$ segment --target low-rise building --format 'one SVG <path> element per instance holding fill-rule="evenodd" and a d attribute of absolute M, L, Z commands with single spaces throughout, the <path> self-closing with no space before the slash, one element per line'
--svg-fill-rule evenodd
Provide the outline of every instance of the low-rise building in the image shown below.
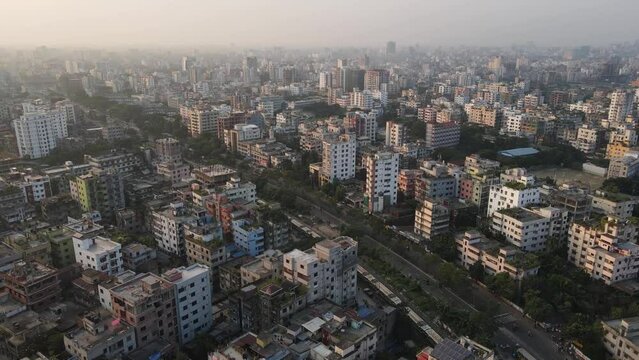
<path fill-rule="evenodd" d="M 567 211 L 556 208 L 536 208 L 532 209 L 520 208 L 509 208 L 495 211 L 492 216 L 492 230 L 503 235 L 508 242 L 520 249 L 524 251 L 540 251 L 546 248 L 546 242 L 552 237 L 556 237 L 557 241 L 565 239 L 568 230 Z"/>
<path fill-rule="evenodd" d="M 251 256 L 256 256 L 264 252 L 265 248 L 265 244 L 264 229 L 249 219 L 239 219 L 233 221 L 233 239 L 238 248 L 242 250 L 247 254 Z"/>
<path fill-rule="evenodd" d="M 123 265 L 121 244 L 115 242 L 107 238 L 100 236 L 81 238 L 73 237 L 75 259 L 78 264 L 81 264 L 84 269 L 92 269 L 103 272 L 109 275 L 115 275 L 123 271 Z"/>
<path fill-rule="evenodd" d="M 13 265 L 12 269 L 1 276 L 4 282 L 5 287 L 13 298 L 25 305 L 31 310 L 40 311 L 47 308 L 55 302 L 61 299 L 61 288 L 57 270 L 36 262 L 19 261 Z"/>
<path fill-rule="evenodd" d="M 455 240 L 460 263 L 467 269 L 478 262 L 482 265 L 486 273 L 491 274 L 507 273 L 511 277 L 515 279 L 521 279 L 528 276 L 536 275 L 539 268 L 539 262 L 537 257 L 533 254 L 526 254 L 519 250 L 513 247 L 504 247 L 497 241 L 488 239 L 476 231 L 469 231 L 458 235 Z"/>
<path fill-rule="evenodd" d="M 618 360 L 635 359 L 639 358 L 639 317 L 633 317 L 629 318 L 615 319 L 601 322 L 603 333 L 603 343 L 610 359 Z"/>
<path fill-rule="evenodd" d="M 632 216 L 634 208 L 639 202 L 639 198 L 620 193 L 615 193 L 597 190 L 592 197 L 592 211 L 606 215 L 608 215 L 623 219 Z"/>
<path fill-rule="evenodd" d="M 639 245 L 634 243 L 637 233 L 637 218 L 623 219 L 605 216 L 601 218 L 594 218 L 587 221 L 574 222 L 570 228 L 568 240 L 568 260 L 595 279 L 600 279 L 609 285 L 626 280 L 636 279 L 639 272 Z"/>
<path fill-rule="evenodd" d="M 127 354 L 137 348 L 134 329 L 123 321 L 104 310 L 98 310 L 89 313 L 82 318 L 82 326 L 75 329 L 65 334 L 64 339 L 65 350 L 78 359 L 87 360 L 95 360 L 105 358 L 113 358 L 119 355 Z"/>

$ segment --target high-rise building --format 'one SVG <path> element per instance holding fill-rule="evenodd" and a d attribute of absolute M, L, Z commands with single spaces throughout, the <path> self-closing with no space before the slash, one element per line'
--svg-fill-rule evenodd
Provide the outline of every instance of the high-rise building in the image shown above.
<path fill-rule="evenodd" d="M 205 209 L 197 207 L 187 207 L 182 202 L 171 203 L 166 209 L 152 211 L 152 231 L 159 248 L 165 251 L 181 256 L 185 254 L 186 247 L 185 238 L 185 227 L 189 226 L 193 232 L 196 227 L 206 228 L 211 226 L 213 222 L 211 216 L 207 214 Z"/>
<path fill-rule="evenodd" d="M 357 251 L 358 243 L 349 237 L 343 236 L 334 239 L 317 242 L 309 251 L 294 250 L 288 253 L 284 254 L 282 274 L 286 280 L 304 285 L 308 288 L 307 301 L 312 303 L 323 299 L 327 299 L 341 306 L 347 306 L 352 304 L 356 301 L 357 277 L 357 266 L 358 260 Z"/>
<path fill-rule="evenodd" d="M 435 236 L 443 234 L 449 231 L 450 219 L 450 210 L 439 200 L 429 198 L 425 198 L 415 212 L 415 217 L 414 232 L 428 240 L 433 238 Z"/>
<path fill-rule="evenodd" d="M 433 150 L 438 148 L 453 147 L 459 144 L 461 132 L 459 124 L 452 122 L 438 123 L 440 122 L 428 122 L 426 125 L 426 145 L 428 148 Z"/>
<path fill-rule="evenodd" d="M 382 84 L 387 84 L 389 81 L 389 71 L 382 69 L 372 69 L 365 72 L 364 81 L 364 90 L 371 90 L 369 91 L 381 90 Z"/>
<path fill-rule="evenodd" d="M 396 42 L 394 41 L 388 41 L 386 45 L 386 53 L 387 55 L 391 55 L 396 53 Z"/>
<path fill-rule="evenodd" d="M 182 155 L 180 143 L 179 141 L 173 138 L 163 138 L 155 141 L 155 148 L 157 160 L 160 162 L 169 163 L 175 163 L 173 164 L 181 163 L 182 159 Z"/>
<path fill-rule="evenodd" d="M 407 131 L 406 127 L 403 123 L 399 123 L 394 121 L 386 121 L 385 138 L 385 146 L 394 146 L 399 147 L 404 145 L 407 141 Z"/>
<path fill-rule="evenodd" d="M 364 110 L 369 110 L 373 108 L 373 95 L 371 91 L 367 90 L 360 91 L 356 89 L 350 93 L 350 103 L 352 107 L 358 108 Z"/>
<path fill-rule="evenodd" d="M 332 86 L 332 72 L 320 72 L 319 75 L 319 89 L 322 90 L 333 87 Z"/>
<path fill-rule="evenodd" d="M 366 137 L 372 142 L 376 141 L 377 123 L 377 117 L 376 113 L 372 112 L 354 111 L 356 112 L 348 112 L 344 119 L 344 125 L 347 130 L 353 133 L 358 137 Z"/>
<path fill-rule="evenodd" d="M 355 137 L 349 134 L 345 134 L 333 139 L 327 139 L 323 141 L 322 148 L 322 166 L 321 181 L 322 183 L 345 180 L 355 177 L 355 168 L 357 143 Z"/>
<path fill-rule="evenodd" d="M 58 146 L 58 142 L 68 136 L 67 126 L 68 122 L 75 122 L 75 118 L 69 119 L 69 113 L 73 108 L 71 104 L 55 109 L 47 109 L 40 105 L 36 105 L 25 103 L 23 107 L 24 114 L 19 118 L 13 121 L 18 148 L 19 153 L 21 157 L 28 157 L 34 159 L 46 156 L 54 149 Z M 66 109 L 68 105 L 71 109 Z"/>
<path fill-rule="evenodd" d="M 540 203 L 540 187 L 528 185 L 516 182 L 510 182 L 505 184 L 491 186 L 489 195 L 487 213 L 489 217 L 493 215 L 494 212 L 502 209 L 506 209 L 518 207 L 524 207 L 528 205 Z"/>
<path fill-rule="evenodd" d="M 343 91 L 347 92 L 351 92 L 355 89 L 364 89 L 364 82 L 365 70 L 358 69 L 349 67 L 345 67 L 340 69 L 340 73 L 341 79 L 340 84 Z"/>
<path fill-rule="evenodd" d="M 110 289 L 113 315 L 130 325 L 135 329 L 136 342 L 139 348 L 159 339 L 175 342 L 178 335 L 177 325 L 175 288 L 174 284 L 153 273 L 141 274 L 126 282 Z"/>
<path fill-rule="evenodd" d="M 81 175 L 73 178 L 69 180 L 70 189 L 72 198 L 79 202 L 83 211 L 87 212 L 94 211 L 99 211 L 103 218 L 108 219 L 115 217 L 115 211 L 125 207 L 124 185 L 121 174 L 108 171 L 93 169 L 89 174 Z"/>
<path fill-rule="evenodd" d="M 364 159 L 364 164 L 367 174 L 365 186 L 365 201 L 368 201 L 368 209 L 369 213 L 384 211 L 384 209 L 397 203 L 399 164 L 399 154 L 391 152 L 379 152 L 374 154 L 368 154 Z"/>
<path fill-rule="evenodd" d="M 632 114 L 633 107 L 634 103 L 634 93 L 627 91 L 621 90 L 617 90 L 611 93 L 611 101 L 609 109 L 608 117 L 608 121 L 620 123 L 624 121 L 627 115 Z"/>
<path fill-rule="evenodd" d="M 189 132 L 191 136 L 196 137 L 200 136 L 206 133 L 212 133 L 217 134 L 218 131 L 217 126 L 217 119 L 220 115 L 218 109 L 191 109 L 188 114 L 188 126 Z"/>
<path fill-rule="evenodd" d="M 181 267 L 169 270 L 161 276 L 174 285 L 175 301 L 177 310 L 176 315 L 178 331 L 179 344 L 185 344 L 191 341 L 198 335 L 209 331 L 213 321 L 211 283 L 209 269 L 207 266 L 199 264 L 193 264 L 187 267 Z"/>

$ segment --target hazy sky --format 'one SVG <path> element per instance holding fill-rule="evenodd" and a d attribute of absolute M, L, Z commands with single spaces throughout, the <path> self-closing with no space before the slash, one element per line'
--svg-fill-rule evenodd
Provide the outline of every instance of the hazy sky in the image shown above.
<path fill-rule="evenodd" d="M 507 45 L 532 41 L 541 45 L 563 45 L 601 44 L 636 40 L 639 36 L 639 0 L 178 0 L 0 0 L 0 46 L 41 45 L 53 46 L 70 45 L 92 46 L 131 45 L 171 46 L 180 45 L 208 45 L 225 46 L 233 43 L 239 46 L 382 46 L 388 40 L 396 40 L 399 46 L 408 44 L 441 45 Z"/>

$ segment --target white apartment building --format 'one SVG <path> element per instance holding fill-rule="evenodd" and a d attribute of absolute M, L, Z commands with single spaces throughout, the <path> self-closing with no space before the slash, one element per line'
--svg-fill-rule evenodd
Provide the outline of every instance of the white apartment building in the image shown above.
<path fill-rule="evenodd" d="M 251 256 L 257 256 L 263 253 L 265 249 L 265 233 L 263 227 L 255 225 L 248 219 L 233 220 L 233 238 L 236 245 L 247 254 Z"/>
<path fill-rule="evenodd" d="M 206 133 L 217 133 L 217 120 L 220 115 L 219 111 L 216 109 L 207 108 L 209 109 L 195 109 L 189 109 L 187 113 L 188 115 L 188 127 L 190 135 L 194 137 L 200 136 Z"/>
<path fill-rule="evenodd" d="M 365 90 L 361 91 L 357 90 L 350 93 L 350 103 L 351 107 L 355 107 L 364 110 L 369 110 L 373 108 L 373 93 L 369 90 Z"/>
<path fill-rule="evenodd" d="M 161 277 L 175 285 L 175 297 L 177 313 L 177 320 L 179 340 L 180 344 L 185 344 L 193 340 L 199 334 L 208 332 L 212 326 L 213 318 L 211 285 L 209 267 L 198 263 L 185 267 L 184 266 L 167 271 Z"/>
<path fill-rule="evenodd" d="M 399 147 L 404 145 L 407 140 L 407 130 L 404 124 L 391 121 L 387 121 L 385 131 L 385 146 L 395 146 Z"/>
<path fill-rule="evenodd" d="M 609 285 L 625 280 L 636 279 L 639 271 L 639 246 L 634 243 L 637 233 L 637 226 L 626 220 L 613 217 L 605 217 L 601 219 L 592 219 L 589 223 L 579 222 L 573 223 L 569 231 L 568 246 L 568 260 L 595 279 L 600 279 Z"/>
<path fill-rule="evenodd" d="M 639 359 L 639 317 L 630 317 L 632 318 L 615 319 L 601 322 L 603 333 L 603 343 L 610 359 L 617 360 L 634 360 Z"/>
<path fill-rule="evenodd" d="M 391 152 L 380 152 L 367 155 L 364 159 L 364 165 L 367 172 L 365 192 L 365 198 L 368 202 L 368 209 L 369 213 L 380 212 L 386 208 L 395 205 L 397 201 L 399 166 L 399 154 Z"/>
<path fill-rule="evenodd" d="M 24 113 L 20 118 L 13 120 L 13 124 L 20 156 L 35 159 L 47 156 L 58 144 L 58 140 L 68 137 L 67 123 L 70 121 L 66 106 L 55 109 L 45 109 L 28 104 L 23 104 Z"/>
<path fill-rule="evenodd" d="M 639 153 L 634 151 L 633 151 L 620 158 L 612 158 L 609 163 L 608 170 L 606 176 L 608 178 L 618 178 L 616 177 L 627 178 L 633 177 L 639 173 Z"/>
<path fill-rule="evenodd" d="M 356 151 L 357 145 L 356 138 L 350 134 L 339 135 L 338 139 L 324 140 L 322 146 L 322 183 L 329 182 L 336 180 L 342 181 L 354 178 L 355 176 Z"/>
<path fill-rule="evenodd" d="M 491 217 L 493 213 L 498 210 L 519 207 L 524 207 L 528 205 L 540 203 L 540 187 L 529 186 L 519 183 L 512 182 L 505 184 L 491 186 L 488 201 L 487 216 Z"/>
<path fill-rule="evenodd" d="M 193 228 L 200 226 L 206 226 L 206 224 L 211 222 L 211 219 L 204 209 L 195 207 L 191 208 L 187 208 L 182 202 L 171 203 L 167 209 L 152 212 L 152 231 L 159 248 L 167 252 L 180 256 L 184 255 L 186 247 L 184 226 L 187 225 Z"/>
<path fill-rule="evenodd" d="M 611 122 L 616 122 L 620 123 L 624 121 L 627 115 L 632 113 L 634 102 L 635 97 L 633 93 L 629 91 L 620 90 L 616 90 L 610 94 L 611 101 L 608 114 L 608 120 Z"/>
<path fill-rule="evenodd" d="M 116 275 L 123 271 L 123 261 L 122 257 L 121 244 L 100 236 L 82 238 L 74 237 L 73 242 L 75 258 L 77 263 L 82 265 L 83 269 L 93 269 L 111 275 Z"/>
<path fill-rule="evenodd" d="M 529 175 L 527 169 L 523 168 L 512 168 L 506 170 L 500 174 L 500 180 L 502 184 L 512 182 L 516 182 L 527 186 L 531 186 L 535 184 L 535 179 L 533 175 Z"/>
<path fill-rule="evenodd" d="M 502 273 L 506 273 L 511 277 L 515 279 L 519 279 L 537 274 L 539 265 L 534 254 L 525 254 L 519 250 L 511 247 L 503 247 L 499 242 L 492 240 L 486 238 L 477 231 L 468 231 L 456 237 L 456 244 L 459 261 L 466 269 L 478 262 L 483 265 L 485 272 L 492 275 Z"/>
<path fill-rule="evenodd" d="M 36 175 L 28 175 L 23 177 L 23 182 L 20 183 L 20 188 L 21 188 L 27 202 L 31 203 L 35 202 L 39 202 L 43 200 L 52 195 L 50 180 L 49 176 L 45 175 L 44 176 Z"/>
<path fill-rule="evenodd" d="M 357 242 L 345 235 L 332 240 L 326 240 L 316 243 L 313 248 L 306 251 L 296 250 L 284 254 L 282 273 L 286 280 L 304 285 L 308 288 L 307 301 L 311 303 L 323 299 L 327 299 L 341 306 L 346 306 L 354 303 L 356 299 L 357 279 Z"/>
<path fill-rule="evenodd" d="M 253 204 L 257 201 L 256 185 L 251 182 L 241 182 L 241 179 L 238 177 L 232 177 L 225 185 L 218 189 L 219 191 L 231 201 L 235 201 L 240 200 L 246 204 Z"/>
<path fill-rule="evenodd" d="M 459 124 L 451 121 L 442 123 L 436 122 L 430 122 L 426 123 L 426 147 L 432 150 L 439 148 L 453 147 L 459 144 L 461 131 Z"/>
<path fill-rule="evenodd" d="M 575 140 L 571 141 L 571 145 L 575 148 L 587 154 L 595 153 L 598 143 L 600 140 L 600 130 L 595 128 L 589 127 L 588 125 L 584 125 L 577 130 L 577 136 Z"/>
<path fill-rule="evenodd" d="M 557 208 L 545 207 L 547 208 L 536 208 L 532 209 L 518 208 L 503 209 L 496 211 L 492 214 L 492 229 L 493 231 L 504 235 L 507 241 L 523 251 L 540 251 L 545 249 L 547 240 L 551 237 L 557 237 L 558 240 L 564 239 L 567 233 L 568 219 L 568 211 Z"/>

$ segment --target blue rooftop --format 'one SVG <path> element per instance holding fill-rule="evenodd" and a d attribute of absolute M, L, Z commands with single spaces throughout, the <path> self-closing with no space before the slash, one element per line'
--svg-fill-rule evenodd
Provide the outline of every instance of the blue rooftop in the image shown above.
<path fill-rule="evenodd" d="M 514 158 L 515 157 L 527 156 L 532 155 L 538 154 L 539 152 L 538 150 L 530 147 L 526 147 L 524 148 L 518 148 L 500 151 L 497 153 L 501 156 Z"/>

